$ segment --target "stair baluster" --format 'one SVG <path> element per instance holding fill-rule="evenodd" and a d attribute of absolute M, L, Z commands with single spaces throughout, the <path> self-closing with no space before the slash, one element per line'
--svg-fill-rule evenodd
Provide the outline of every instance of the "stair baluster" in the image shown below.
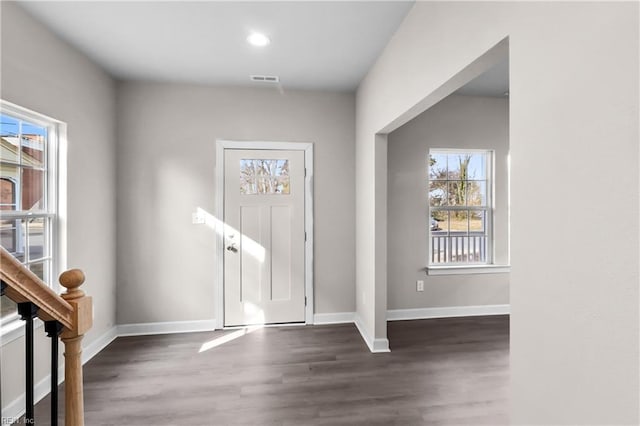
<path fill-rule="evenodd" d="M 50 410 L 51 426 L 58 426 L 58 363 L 59 365 L 58 357 L 59 337 L 63 327 L 58 321 L 45 321 L 45 331 L 47 332 L 47 336 L 51 338 L 51 377 L 50 400 L 51 405 Z"/>
<path fill-rule="evenodd" d="M 33 321 L 36 316 L 39 308 L 34 304 L 30 302 L 18 303 L 18 313 L 25 322 L 25 398 L 25 422 L 33 425 L 35 421 L 34 414 L 34 336 Z"/>

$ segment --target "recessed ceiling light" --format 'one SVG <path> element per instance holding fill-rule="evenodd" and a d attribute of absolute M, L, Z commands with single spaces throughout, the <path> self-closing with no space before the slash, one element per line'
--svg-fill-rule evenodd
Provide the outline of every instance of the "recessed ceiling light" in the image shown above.
<path fill-rule="evenodd" d="M 265 46 L 269 44 L 270 44 L 270 39 L 265 35 L 261 33 L 253 33 L 247 37 L 247 40 L 251 45 L 261 47 Z"/>

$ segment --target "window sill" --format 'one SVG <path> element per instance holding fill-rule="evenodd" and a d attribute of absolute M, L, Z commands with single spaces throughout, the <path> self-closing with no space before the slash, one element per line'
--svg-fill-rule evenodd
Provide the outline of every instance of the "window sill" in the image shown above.
<path fill-rule="evenodd" d="M 0 347 L 5 345 L 24 336 L 25 332 L 25 322 L 17 318 L 15 320 L 3 325 L 0 334 Z M 43 327 L 44 323 L 39 318 L 35 318 L 34 323 L 34 330 Z"/>
<path fill-rule="evenodd" d="M 483 274 L 489 274 L 510 273 L 510 265 L 448 265 L 446 266 L 427 266 L 426 271 L 427 275 L 460 275 Z"/>

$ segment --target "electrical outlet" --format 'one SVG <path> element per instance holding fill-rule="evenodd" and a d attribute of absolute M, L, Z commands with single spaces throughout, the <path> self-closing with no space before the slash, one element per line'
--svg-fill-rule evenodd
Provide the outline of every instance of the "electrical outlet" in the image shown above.
<path fill-rule="evenodd" d="M 424 291 L 424 281 L 422 280 L 417 280 L 416 285 L 416 291 L 420 292 Z"/>

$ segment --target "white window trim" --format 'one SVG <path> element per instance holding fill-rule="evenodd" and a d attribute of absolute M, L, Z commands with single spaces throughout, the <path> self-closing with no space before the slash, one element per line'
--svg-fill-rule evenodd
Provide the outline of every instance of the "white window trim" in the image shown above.
<path fill-rule="evenodd" d="M 427 275 L 433 276 L 452 275 L 464 275 L 487 274 L 509 273 L 511 268 L 510 265 L 482 264 L 471 264 L 467 265 L 428 266 L 426 269 Z"/>
<path fill-rule="evenodd" d="M 469 149 L 451 148 L 430 148 L 428 154 L 430 158 L 433 151 L 450 154 L 463 153 L 477 153 L 486 154 L 488 157 L 487 169 L 490 182 L 487 189 L 487 196 L 490 202 L 486 207 L 488 219 L 486 224 L 487 228 L 487 261 L 484 263 L 468 263 L 456 262 L 432 264 L 431 261 L 433 248 L 430 230 L 428 236 L 427 275 L 452 275 L 467 274 L 490 273 L 500 273 L 509 272 L 510 267 L 505 265 L 497 265 L 494 263 L 495 259 L 495 234 L 494 230 L 495 210 L 495 150 L 478 148 Z M 427 206 L 428 210 L 427 221 L 427 229 L 430 229 L 430 219 L 432 216 L 432 208 L 427 197 Z M 429 173 L 427 173 L 427 189 L 431 181 Z"/>
<path fill-rule="evenodd" d="M 36 112 L 7 101 L 0 99 L 0 111 L 6 114 L 31 123 L 48 128 L 46 163 L 47 162 L 47 175 L 45 191 L 47 199 L 48 212 L 37 212 L 34 216 L 52 217 L 51 224 L 51 238 L 49 244 L 51 263 L 49 286 L 59 294 L 61 287 L 56 279 L 66 266 L 66 227 L 64 226 L 66 214 L 66 166 L 66 124 L 56 119 Z M 1 322 L 0 339 L 0 347 L 23 336 L 24 332 L 24 325 L 17 314 L 7 318 Z M 34 328 L 43 327 L 43 322 L 36 318 Z"/>

